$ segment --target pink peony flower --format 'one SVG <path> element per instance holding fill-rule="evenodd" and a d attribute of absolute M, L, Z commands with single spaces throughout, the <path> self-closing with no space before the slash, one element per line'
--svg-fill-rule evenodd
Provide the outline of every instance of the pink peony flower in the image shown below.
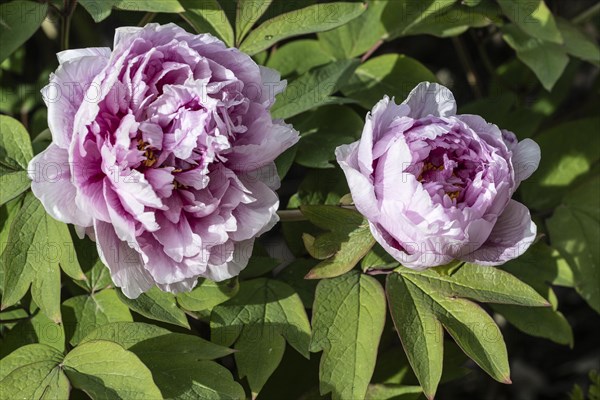
<path fill-rule="evenodd" d="M 419 269 L 446 264 L 456 259 L 484 265 L 499 265 L 522 254 L 535 240 L 536 228 L 526 207 L 511 198 L 521 182 L 526 179 L 537 169 L 540 159 L 540 147 L 529 138 L 519 142 L 513 133 L 505 131 L 475 115 L 456 115 L 456 105 L 451 92 L 439 84 L 421 83 L 410 94 L 405 102 L 400 105 L 386 97 L 376 105 L 368 116 L 361 139 L 349 145 L 340 146 L 336 151 L 337 159 L 346 175 L 356 207 L 369 220 L 371 232 L 383 248 L 406 267 Z"/>
<path fill-rule="evenodd" d="M 286 84 L 275 71 L 258 66 L 251 58 L 210 35 L 192 35 L 175 25 L 150 24 L 143 28 L 128 27 L 117 29 L 112 53 L 109 48 L 90 48 L 64 51 L 58 54 L 60 65 L 42 92 L 48 107 L 48 122 L 53 140 L 48 148 L 32 160 L 29 168 L 33 191 L 53 218 L 74 225 L 80 235 L 87 233 L 96 243 L 100 257 L 110 270 L 113 281 L 129 297 L 134 298 L 156 285 L 167 292 L 191 291 L 199 277 L 220 281 L 237 275 L 247 264 L 255 238 L 277 223 L 278 199 L 274 191 L 280 185 L 273 160 L 298 140 L 298 133 L 289 125 L 272 119 L 269 112 L 276 94 L 283 90 Z"/>

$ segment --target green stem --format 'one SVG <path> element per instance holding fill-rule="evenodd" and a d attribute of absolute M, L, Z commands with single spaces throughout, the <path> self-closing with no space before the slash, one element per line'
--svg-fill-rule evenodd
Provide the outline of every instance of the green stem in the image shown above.
<path fill-rule="evenodd" d="M 575 24 L 580 24 L 584 22 L 585 22 L 591 18 L 596 14 L 600 13 L 600 3 L 596 3 L 596 4 L 575 17 L 573 18 L 571 22 Z"/>
<path fill-rule="evenodd" d="M 77 4 L 77 0 L 64 0 L 64 5 L 62 17 L 61 38 L 61 49 L 66 51 L 69 47 L 69 37 L 71 24 L 71 20 L 73 13 L 76 8 Z"/>
<path fill-rule="evenodd" d="M 302 213 L 300 210 L 281 210 L 277 212 L 281 222 L 295 222 L 306 221 L 307 219 Z"/>
<path fill-rule="evenodd" d="M 460 37 L 454 36 L 456 37 L 452 37 L 452 41 L 457 52 L 460 61 L 466 71 L 466 76 L 467 80 L 473 91 L 476 98 L 482 98 L 483 94 L 481 89 L 479 85 L 479 80 L 471 59 L 463 42 Z"/>
<path fill-rule="evenodd" d="M 154 12 L 147 12 L 138 24 L 138 27 L 142 27 L 151 22 L 152 22 L 156 15 L 156 13 Z"/>

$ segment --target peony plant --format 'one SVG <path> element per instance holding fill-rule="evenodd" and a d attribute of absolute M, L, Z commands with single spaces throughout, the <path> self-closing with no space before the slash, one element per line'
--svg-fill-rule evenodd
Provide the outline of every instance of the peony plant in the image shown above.
<path fill-rule="evenodd" d="M 0 399 L 305 399 L 562 398 L 572 386 L 571 399 L 585 398 L 581 383 L 591 379 L 590 397 L 598 380 L 587 355 L 597 352 L 593 326 L 600 308 L 599 138 L 595 86 L 600 55 L 593 19 L 600 8 L 582 3 L 566 9 L 555 1 L 482 0 L 457 2 L 208 0 L 104 1 L 80 0 L 51 1 L 7 0 L 0 5 Z"/>

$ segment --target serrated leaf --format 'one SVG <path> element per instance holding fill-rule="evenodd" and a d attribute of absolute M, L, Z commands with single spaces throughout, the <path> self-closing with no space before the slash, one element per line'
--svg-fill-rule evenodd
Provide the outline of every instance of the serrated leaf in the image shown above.
<path fill-rule="evenodd" d="M 174 295 L 170 293 L 162 291 L 158 287 L 154 287 L 135 299 L 128 299 L 119 289 L 116 292 L 120 300 L 130 309 L 135 312 L 148 318 L 180 326 L 188 329 L 190 328 L 185 314 L 182 310 L 178 308 Z"/>
<path fill-rule="evenodd" d="M 247 376 L 253 392 L 258 393 L 271 373 L 278 365 L 280 358 L 272 357 L 264 360 L 264 364 L 255 365 L 249 369 L 245 369 L 257 357 L 255 353 L 258 348 L 267 346 L 266 341 L 273 341 L 276 336 L 282 337 L 299 352 L 307 357 L 310 337 L 310 325 L 300 298 L 291 287 L 284 283 L 270 279 L 260 278 L 254 280 L 246 281 L 241 284 L 239 293 L 233 298 L 226 302 L 215 307 L 211 315 L 211 337 L 214 342 L 226 346 L 230 346 L 235 342 L 242 342 L 241 346 L 246 350 L 235 353 L 238 365 L 240 376 Z M 251 341 L 255 342 L 255 347 L 246 346 Z"/>
<path fill-rule="evenodd" d="M 311 352 L 323 351 L 320 364 L 320 391 L 323 396 L 331 391 L 333 399 L 345 399 L 364 398 L 367 391 L 367 387 L 374 370 L 378 346 L 385 322 L 385 295 L 379 283 L 372 277 L 354 271 L 338 277 L 320 281 L 317 288 L 312 317 L 313 335 L 310 345 Z"/>
<path fill-rule="evenodd" d="M 578 178 L 589 172 L 594 164 L 600 160 L 600 154 L 597 150 L 600 146 L 600 135 L 595 134 L 600 128 L 600 118 L 585 118 L 557 125 L 540 133 L 535 140 L 540 146 L 543 155 L 538 169 L 532 177 L 524 182 L 520 188 L 524 203 L 533 208 L 540 210 L 545 210 L 557 206 L 570 185 Z"/>
<path fill-rule="evenodd" d="M 374 58 L 359 66 L 352 77 L 341 90 L 346 96 L 356 99 L 365 109 L 371 109 L 381 98 L 383 93 L 400 100 L 405 99 L 412 89 L 419 83 L 425 81 L 433 82 L 437 80 L 434 74 L 418 61 L 400 54 L 389 54 Z"/>
<path fill-rule="evenodd" d="M 0 382 L 2 399 L 16 398 L 51 399 L 68 399 L 70 389 L 69 384 L 63 372 L 59 366 L 63 359 L 63 354 L 55 348 L 41 344 L 33 344 L 19 348 L 6 357 L 0 360 Z"/>
<path fill-rule="evenodd" d="M 209 310 L 235 296 L 239 290 L 239 285 L 237 279 L 233 279 L 221 282 L 216 282 L 206 279 L 201 279 L 196 287 L 190 292 L 182 292 L 177 295 L 177 301 L 185 310 L 196 311 Z"/>
<path fill-rule="evenodd" d="M 72 345 L 76 345 L 88 334 L 94 330 L 104 325 L 112 322 L 127 321 L 132 321 L 132 317 L 127 307 L 119 299 L 114 289 L 106 289 L 94 294 L 77 296 L 67 299 L 61 306 L 67 338 Z"/>
<path fill-rule="evenodd" d="M 185 11 L 181 15 L 194 29 L 198 33 L 210 33 L 224 41 L 229 46 L 234 46 L 234 34 L 233 29 L 225 12 L 217 0 L 179 0 Z"/>
<path fill-rule="evenodd" d="M 330 96 L 342 87 L 354 71 L 358 65 L 358 61 L 354 60 L 345 60 L 331 63 L 322 67 L 316 68 L 302 75 L 290 83 L 284 92 L 279 94 L 272 109 L 272 113 L 274 118 L 286 119 L 321 105 L 327 104 L 330 100 Z"/>
<path fill-rule="evenodd" d="M 327 3 L 317 4 L 304 8 L 279 15 L 264 22 L 250 33 L 240 46 L 240 50 L 251 55 L 255 54 L 270 47 L 277 42 L 290 37 L 329 30 L 344 24 L 362 14 L 366 9 L 366 5 L 362 3 L 338 2 L 333 3 Z"/>
<path fill-rule="evenodd" d="M 555 211 L 554 215 L 546 221 L 552 245 L 560 251 L 571 267 L 573 271 L 576 289 L 592 308 L 600 313 L 600 267 L 600 248 L 597 244 L 600 240 L 600 210 L 597 204 L 597 200 L 600 195 L 600 177 L 596 175 L 567 194 L 564 198 L 562 204 Z"/>
<path fill-rule="evenodd" d="M 528 36 L 514 24 L 509 24 L 502 27 L 504 40 L 516 51 L 517 57 L 527 65 L 536 75 L 546 90 L 551 91 L 555 84 L 561 76 L 570 60 L 565 51 L 559 44 L 545 41 L 537 38 Z"/>
<path fill-rule="evenodd" d="M 2 44 L 0 47 L 0 63 L 4 61 L 7 57 L 17 49 L 31 37 L 38 29 L 46 16 L 48 4 L 31 1 L 15 1 L 1 4 L 0 5 L 0 37 L 2 37 Z M 2 128 L 0 136 L 6 136 Z M 8 118 L 3 116 L 1 118 Z"/>
<path fill-rule="evenodd" d="M 277 70 L 284 77 L 293 74 L 301 75 L 307 72 L 311 69 L 315 67 L 327 64 L 335 60 L 332 56 L 327 53 L 321 46 L 319 42 L 313 39 L 306 39 L 302 40 L 295 40 L 282 46 L 272 53 L 267 63 L 267 67 Z"/>
<path fill-rule="evenodd" d="M 563 43 L 563 39 L 552 14 L 546 5 L 543 0 L 522 1 L 520 0 L 497 0 L 505 15 L 527 34 L 538 39 L 559 44 Z"/>
<path fill-rule="evenodd" d="M 113 342 L 97 340 L 81 344 L 68 353 L 63 362 L 63 369 L 73 387 L 80 389 L 90 395 L 93 399 L 104 398 L 128 398 L 151 399 L 163 399 L 162 394 L 154 382 L 148 368 L 132 353 Z"/>
<path fill-rule="evenodd" d="M 493 378 L 504 383 L 510 383 L 510 374 L 506 349 L 501 332 L 491 317 L 476 304 L 468 300 L 456 297 L 449 291 L 424 279 L 406 268 L 401 268 L 388 276 L 386 289 L 392 317 L 412 367 L 428 398 L 433 398 L 442 373 L 443 333 L 442 326 L 446 329 L 462 350 Z M 463 287 L 452 287 L 452 291 L 465 293 Z M 471 289 L 466 291 L 472 297 Z M 452 277 L 461 272 L 460 268 Z"/>
<path fill-rule="evenodd" d="M 236 43 L 239 45 L 254 25 L 257 22 L 270 6 L 273 0 L 265 0 L 258 2 L 254 0 L 238 0 L 236 10 Z"/>

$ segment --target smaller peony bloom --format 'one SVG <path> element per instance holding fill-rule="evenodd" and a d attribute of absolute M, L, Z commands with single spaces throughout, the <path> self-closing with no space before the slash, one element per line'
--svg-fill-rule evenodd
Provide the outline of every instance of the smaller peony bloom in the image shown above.
<path fill-rule="evenodd" d="M 378 103 L 368 115 L 361 139 L 354 143 L 338 147 L 336 151 L 337 161 L 344 170 L 356 208 L 369 220 L 371 232 L 384 249 L 403 265 L 418 270 L 441 265 L 457 260 L 492 266 L 502 264 L 523 254 L 536 238 L 536 226 L 532 221 L 528 208 L 511 198 L 521 182 L 526 179 L 537 169 L 540 159 L 540 148 L 534 141 L 527 139 L 518 142 L 514 133 L 503 130 L 475 115 L 456 115 L 456 104 L 450 90 L 438 84 L 420 83 L 399 106 L 387 97 Z"/>
<path fill-rule="evenodd" d="M 208 34 L 194 35 L 173 24 L 150 24 L 142 28 L 127 27 L 117 29 L 113 48 L 90 48 L 64 51 L 58 54 L 59 66 L 42 92 L 48 107 L 48 124 L 52 134 L 52 144 L 33 159 L 29 167 L 33 193 L 38 197 L 49 214 L 58 220 L 74 225 L 80 235 L 86 234 L 96 242 L 99 255 L 110 271 L 113 282 L 129 297 L 133 298 L 155 286 L 170 292 L 188 291 L 194 287 L 199 277 L 220 281 L 238 275 L 248 262 L 255 238 L 277 223 L 278 198 L 274 191 L 280 185 L 274 163 L 275 158 L 298 141 L 298 132 L 280 120 L 273 120 L 269 111 L 276 95 L 286 87 L 277 72 L 257 65 L 249 56 Z"/>

